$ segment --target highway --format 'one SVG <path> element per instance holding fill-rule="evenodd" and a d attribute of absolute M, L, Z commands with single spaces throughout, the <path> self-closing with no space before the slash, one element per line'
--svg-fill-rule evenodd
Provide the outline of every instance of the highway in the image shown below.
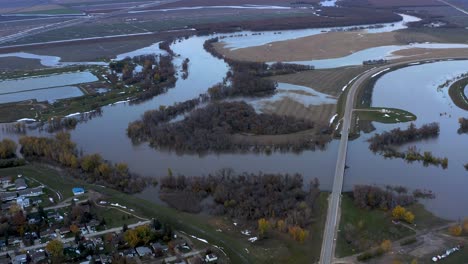
<path fill-rule="evenodd" d="M 467 59 L 466 57 L 449 58 L 423 59 L 393 63 L 377 67 L 360 74 L 355 81 L 349 88 L 345 106 L 345 111 L 342 120 L 341 138 L 339 145 L 338 154 L 333 183 L 332 192 L 329 198 L 329 202 L 324 232 L 320 258 L 320 264 L 329 264 L 334 262 L 335 243 L 337 238 L 337 230 L 339 225 L 340 211 L 341 194 L 343 187 L 344 176 L 346 161 L 348 142 L 349 130 L 350 132 L 353 111 L 357 92 L 364 82 L 370 78 L 375 74 L 385 69 L 412 63 L 430 61 L 434 61 L 456 59 Z"/>

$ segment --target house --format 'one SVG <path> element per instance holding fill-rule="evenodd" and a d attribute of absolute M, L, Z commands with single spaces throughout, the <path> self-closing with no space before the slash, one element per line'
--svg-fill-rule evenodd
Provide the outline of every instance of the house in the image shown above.
<path fill-rule="evenodd" d="M 47 258 L 46 254 L 44 250 L 40 250 L 36 251 L 31 254 L 30 253 L 31 258 L 31 262 L 35 264 L 43 262 L 45 262 Z"/>
<path fill-rule="evenodd" d="M 2 202 L 9 201 L 16 199 L 17 195 L 16 192 L 4 192 L 0 193 L 0 198 Z"/>
<path fill-rule="evenodd" d="M 153 251 L 157 257 L 161 257 L 162 256 L 168 251 L 168 247 L 167 245 L 163 245 L 158 242 L 154 243 L 153 243 L 151 247 L 152 247 Z"/>
<path fill-rule="evenodd" d="M 30 206 L 30 200 L 28 198 L 24 198 L 20 196 L 16 200 L 16 204 L 22 209 L 20 210 L 24 210 L 24 208 L 26 208 Z"/>
<path fill-rule="evenodd" d="M 140 257 L 152 255 L 152 253 L 151 249 L 147 247 L 141 246 L 142 247 L 138 247 L 135 249 L 137 253 Z"/>
<path fill-rule="evenodd" d="M 54 237 L 56 234 L 57 233 L 53 230 L 48 230 L 41 232 L 41 237 L 43 238 Z"/>
<path fill-rule="evenodd" d="M 203 259 L 199 256 L 194 256 L 192 257 L 187 259 L 188 264 L 194 264 L 203 263 Z"/>
<path fill-rule="evenodd" d="M 19 254 L 21 255 L 16 255 L 12 261 L 13 264 L 26 264 L 27 262 L 27 255 L 25 254 Z"/>
<path fill-rule="evenodd" d="M 205 261 L 208 262 L 214 262 L 218 260 L 217 256 L 212 253 L 213 254 L 207 254 L 205 257 Z"/>
<path fill-rule="evenodd" d="M 64 227 L 63 227 L 59 229 L 60 234 L 63 235 L 70 233 L 70 228 Z"/>
<path fill-rule="evenodd" d="M 28 186 L 25 181 L 24 178 L 19 178 L 15 180 L 15 184 L 16 190 L 23 190 L 29 187 Z"/>
<path fill-rule="evenodd" d="M 121 256 L 123 256 L 131 258 L 135 257 L 137 253 L 135 250 L 136 249 L 128 249 L 126 250 L 125 250 L 121 252 L 120 253 Z"/>
<path fill-rule="evenodd" d="M 41 186 L 39 187 L 38 187 L 22 190 L 18 191 L 18 195 L 20 196 L 27 197 L 35 197 L 39 196 L 43 194 L 43 187 Z"/>
<path fill-rule="evenodd" d="M 6 177 L 0 177 L 0 183 L 2 187 L 3 188 L 5 189 L 12 185 L 12 177 L 8 176 L 4 176 Z"/>
<path fill-rule="evenodd" d="M 76 187 L 72 189 L 72 191 L 75 196 L 79 195 L 84 194 L 84 188 L 78 187 Z"/>

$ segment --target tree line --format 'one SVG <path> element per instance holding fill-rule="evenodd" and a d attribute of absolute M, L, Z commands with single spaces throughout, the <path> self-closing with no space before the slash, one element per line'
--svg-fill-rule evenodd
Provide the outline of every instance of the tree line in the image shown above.
<path fill-rule="evenodd" d="M 231 169 L 223 169 L 213 175 L 192 177 L 187 177 L 183 175 L 173 176 L 171 172 L 166 176 L 160 179 L 161 198 L 172 206 L 180 210 L 196 213 L 203 210 L 215 215 L 226 215 L 233 219 L 251 222 L 266 219 L 285 232 L 291 227 L 298 227 L 303 228 L 309 225 L 314 217 L 313 212 L 317 205 L 317 198 L 320 192 L 318 179 L 314 179 L 306 189 L 304 185 L 304 180 L 301 174 L 266 174 L 262 173 L 252 174 L 245 173 L 237 174 Z M 295 234 L 301 230 L 295 230 Z"/>
<path fill-rule="evenodd" d="M 415 124 L 411 123 L 407 129 L 403 130 L 399 128 L 394 129 L 388 132 L 384 132 L 380 134 L 376 134 L 367 141 L 371 143 L 370 144 L 369 148 L 374 152 L 385 150 L 390 146 L 397 146 L 416 141 L 437 137 L 440 131 L 439 124 L 435 123 L 426 124 L 420 127 L 421 128 L 416 128 Z"/>
<path fill-rule="evenodd" d="M 21 152 L 26 159 L 31 160 L 37 160 L 59 165 L 65 167 L 72 176 L 83 180 L 89 183 L 100 184 L 127 193 L 134 193 L 142 191 L 146 186 L 149 180 L 129 171 L 127 164 L 123 163 L 113 164 L 105 160 L 98 154 L 83 155 L 79 153 L 74 142 L 71 141 L 70 134 L 65 132 L 59 132 L 52 138 L 25 136 L 20 138 Z"/>
<path fill-rule="evenodd" d="M 403 206 L 407 206 L 412 204 L 416 201 L 415 196 L 406 192 L 397 192 L 393 189 L 389 188 L 384 189 L 377 186 L 367 185 L 354 185 L 352 196 L 355 204 L 358 208 L 371 210 L 376 209 L 387 210 L 391 210 L 398 205 Z"/>
<path fill-rule="evenodd" d="M 183 120 L 178 122 L 160 124 L 157 119 L 156 122 L 151 119 L 152 114 L 148 114 L 148 118 L 143 122 L 135 122 L 130 124 L 127 133 L 135 142 L 149 140 L 154 147 L 162 147 L 169 148 L 181 151 L 192 151 L 201 152 L 210 150 L 219 151 L 226 151 L 240 149 L 244 149 L 249 147 L 235 142 L 232 137 L 235 134 L 266 135 L 273 135 L 288 134 L 314 128 L 314 123 L 288 116 L 281 116 L 270 114 L 257 114 L 253 107 L 244 102 L 214 102 L 205 107 L 194 110 Z"/>
<path fill-rule="evenodd" d="M 458 123 L 459 121 L 460 128 L 459 126 L 458 133 L 460 134 L 464 133 L 468 133 L 468 118 L 459 118 Z"/>

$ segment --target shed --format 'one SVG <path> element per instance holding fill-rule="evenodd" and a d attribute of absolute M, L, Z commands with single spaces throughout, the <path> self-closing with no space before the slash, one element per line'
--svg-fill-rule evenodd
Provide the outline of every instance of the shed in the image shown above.
<path fill-rule="evenodd" d="M 84 194 L 84 188 L 78 187 L 76 187 L 72 189 L 72 191 L 75 196 L 78 195 Z"/>

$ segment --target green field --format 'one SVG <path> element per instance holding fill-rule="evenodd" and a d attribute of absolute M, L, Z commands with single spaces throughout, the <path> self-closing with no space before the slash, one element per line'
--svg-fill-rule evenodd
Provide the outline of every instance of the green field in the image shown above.
<path fill-rule="evenodd" d="M 414 235 L 415 233 L 409 229 L 403 226 L 393 224 L 389 215 L 389 212 L 385 212 L 380 210 L 366 210 L 357 208 L 349 194 L 344 194 L 342 198 L 341 211 L 341 216 L 339 230 L 340 230 L 337 241 L 336 250 L 336 255 L 339 257 L 343 257 L 356 254 L 360 252 L 359 250 L 352 247 L 352 245 L 346 242 L 344 235 L 345 226 L 351 224 L 358 228 L 359 236 L 355 239 L 364 239 L 372 242 L 372 246 L 378 246 L 384 239 L 397 240 L 407 236 Z"/>
<path fill-rule="evenodd" d="M 464 79 L 459 80 L 452 84 L 449 89 L 449 95 L 455 105 L 460 108 L 468 111 L 468 99 L 464 92 L 466 88 L 468 85 L 468 78 L 464 78 Z"/>
<path fill-rule="evenodd" d="M 17 14 L 44 15 L 73 15 L 82 14 L 84 13 L 78 10 L 67 8 L 59 8 L 57 9 L 40 10 L 36 11 L 24 12 L 14 13 Z"/>
<path fill-rule="evenodd" d="M 417 119 L 416 115 L 402 109 L 388 108 L 370 107 L 372 108 L 367 108 L 355 109 L 355 114 L 357 114 L 360 120 L 368 121 L 372 121 L 389 124 L 390 123 L 398 123 L 415 121 Z"/>

